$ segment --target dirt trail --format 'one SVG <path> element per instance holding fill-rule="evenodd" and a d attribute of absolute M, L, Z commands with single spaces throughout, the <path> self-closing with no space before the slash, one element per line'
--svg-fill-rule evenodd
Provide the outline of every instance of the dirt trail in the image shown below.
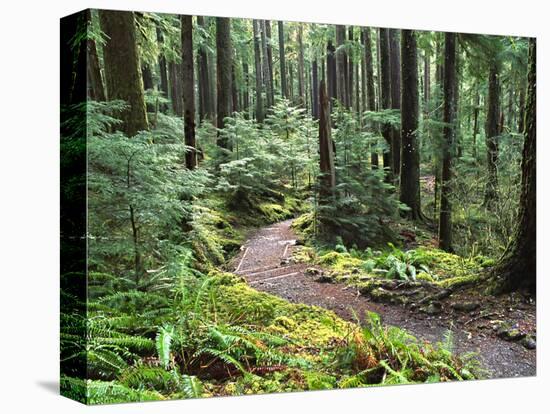
<path fill-rule="evenodd" d="M 441 341 L 448 328 L 452 329 L 455 340 L 455 349 L 457 353 L 478 352 L 491 378 L 531 376 L 536 374 L 536 351 L 528 350 L 518 343 L 501 340 L 491 331 L 481 332 L 459 322 L 451 325 L 449 319 L 442 315 L 431 316 L 411 311 L 404 306 L 374 303 L 359 293 L 355 288 L 341 284 L 319 283 L 305 272 L 307 265 L 301 264 L 289 264 L 288 259 L 295 248 L 296 236 L 290 227 L 292 219 L 257 230 L 244 244 L 241 252 L 232 263 L 234 273 L 243 276 L 255 289 L 273 294 L 293 302 L 319 306 L 331 310 L 346 320 L 354 320 L 353 314 L 364 315 L 367 310 L 378 313 L 385 324 L 394 325 L 406 329 L 418 338 L 432 342 Z"/>

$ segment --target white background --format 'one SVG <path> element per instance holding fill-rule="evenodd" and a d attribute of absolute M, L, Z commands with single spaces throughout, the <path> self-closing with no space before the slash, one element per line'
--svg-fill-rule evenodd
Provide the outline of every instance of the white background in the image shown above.
<path fill-rule="evenodd" d="M 189 1 L 175 0 L 92 1 L 64 0 L 34 2 L 21 0 L 2 2 L 0 64 L 0 295 L 0 407 L 4 413 L 33 412 L 81 413 L 85 410 L 104 413 L 247 412 L 331 412 L 355 411 L 472 413 L 476 412 L 521 413 L 540 412 L 548 401 L 549 379 L 547 330 L 550 305 L 544 309 L 540 304 L 549 301 L 546 258 L 548 250 L 548 197 L 545 189 L 548 177 L 548 121 L 539 115 L 548 114 L 549 33 L 548 12 L 541 0 L 444 1 L 396 0 L 357 1 L 343 0 L 323 1 L 278 0 L 274 1 L 212 0 Z M 538 37 L 538 193 L 539 253 L 538 376 L 534 378 L 495 380 L 465 383 L 391 387 L 338 391 L 300 393 L 250 397 L 238 397 L 109 406 L 87 408 L 57 395 L 58 359 L 58 306 L 59 156 L 58 135 L 59 17 L 87 7 L 115 8 L 178 13 L 264 18 L 404 28 L 503 34 L 533 35 Z"/>

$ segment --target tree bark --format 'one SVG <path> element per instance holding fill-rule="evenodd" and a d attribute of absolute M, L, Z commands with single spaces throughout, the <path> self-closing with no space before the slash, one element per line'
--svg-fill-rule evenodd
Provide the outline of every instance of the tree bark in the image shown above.
<path fill-rule="evenodd" d="M 430 71 L 431 65 L 430 60 L 430 56 L 428 52 L 425 52 L 424 55 L 424 96 L 423 95 L 424 101 L 424 113 L 428 115 L 429 109 L 429 105 L 431 90 Z"/>
<path fill-rule="evenodd" d="M 301 23 L 299 23 L 298 26 L 297 40 L 298 44 L 298 82 L 299 104 L 304 106 L 306 101 L 305 95 L 304 56 L 303 33 L 303 27 Z"/>
<path fill-rule="evenodd" d="M 281 93 L 283 97 L 288 99 L 288 91 L 286 73 L 286 63 L 285 52 L 284 29 L 284 24 L 282 21 L 278 21 L 278 30 L 279 52 L 280 65 L 281 87 Z"/>
<path fill-rule="evenodd" d="M 174 114 L 179 117 L 183 117 L 183 96 L 181 80 L 181 68 L 179 64 L 175 62 L 169 62 L 168 65 L 169 75 L 170 95 L 170 99 L 172 103 L 172 109 Z"/>
<path fill-rule="evenodd" d="M 247 117 L 248 119 L 248 116 L 250 108 L 250 97 L 249 93 L 250 89 L 250 82 L 249 67 L 247 62 L 243 59 L 242 66 L 244 82 L 243 101 L 243 107 L 242 109 L 244 110 Z"/>
<path fill-rule="evenodd" d="M 85 11 L 86 15 L 87 35 L 86 39 L 87 51 L 87 61 L 88 95 L 90 99 L 97 101 L 106 101 L 104 86 L 98 57 L 96 44 L 94 40 L 89 36 L 89 32 L 91 23 L 91 10 L 89 9 Z"/>
<path fill-rule="evenodd" d="M 257 20 L 253 20 L 254 53 L 255 59 L 255 68 L 256 102 L 256 122 L 263 123 L 265 115 L 264 114 L 264 110 L 262 92 L 263 87 L 262 86 L 262 64 L 261 59 L 260 44 L 259 25 Z"/>
<path fill-rule="evenodd" d="M 439 239 L 439 248 L 448 252 L 452 251 L 452 207 L 450 199 L 450 182 L 452 174 L 452 149 L 454 138 L 454 128 L 456 110 L 455 106 L 456 78 L 456 34 L 452 33 L 445 33 L 444 91 L 443 113 L 444 131 L 441 182 L 441 195 L 440 208 L 439 229 L 438 233 Z"/>
<path fill-rule="evenodd" d="M 123 131 L 130 137 L 136 135 L 139 131 L 148 129 L 147 115 L 145 105 L 143 86 L 136 40 L 134 16 L 133 12 L 100 10 L 99 13 L 101 29 L 108 38 L 104 47 L 104 59 L 108 100 L 123 100 L 128 104 L 128 108 L 121 113 L 121 118 L 123 122 Z"/>
<path fill-rule="evenodd" d="M 365 53 L 364 55 L 365 59 L 366 91 L 366 110 L 371 111 L 376 111 L 376 98 L 375 94 L 373 60 L 370 30 L 369 28 L 363 28 Z M 376 169 L 379 163 L 378 154 L 376 151 L 371 151 L 371 168 Z"/>
<path fill-rule="evenodd" d="M 390 60 L 391 76 L 391 108 L 394 109 L 399 110 L 401 106 L 400 100 L 401 98 L 401 76 L 400 53 L 398 34 L 398 30 L 393 29 L 389 29 Z M 392 167 L 394 176 L 399 178 L 401 163 L 400 159 L 401 151 L 401 131 L 397 126 L 392 129 Z"/>
<path fill-rule="evenodd" d="M 401 123 L 402 149 L 401 160 L 402 160 L 400 182 L 400 201 L 407 205 L 410 209 L 406 214 L 408 218 L 415 220 L 422 219 L 420 191 L 420 161 L 418 143 L 418 135 L 419 97 L 417 49 L 416 35 L 414 31 L 408 30 L 402 30 L 401 50 L 402 78 L 403 83 L 401 93 L 402 100 Z"/>
<path fill-rule="evenodd" d="M 336 81 L 337 98 L 341 105 L 345 107 L 347 106 L 347 85 L 348 81 L 346 51 L 345 53 L 344 44 L 346 40 L 346 35 L 345 26 L 341 25 L 336 25 L 336 65 L 337 83 Z"/>
<path fill-rule="evenodd" d="M 477 136 L 479 132 L 479 126 L 480 96 L 478 90 L 477 91 L 478 85 L 476 84 L 474 85 L 475 93 L 473 115 L 473 128 L 472 151 L 472 157 L 477 164 Z"/>
<path fill-rule="evenodd" d="M 347 80 L 346 84 L 347 96 L 347 108 L 353 108 L 354 83 L 354 65 L 351 51 L 346 53 L 347 61 Z M 348 39 L 350 43 L 354 42 L 354 37 L 353 26 L 348 26 Z"/>
<path fill-rule="evenodd" d="M 502 258 L 492 272 L 497 280 L 497 291 L 506 292 L 524 288 L 536 292 L 536 40 L 532 37 L 529 42 L 529 63 L 528 86 L 525 122 L 525 138 L 522 159 L 522 172 L 521 189 L 517 225 L 513 239 Z"/>
<path fill-rule="evenodd" d="M 329 38 L 327 45 L 327 58 L 326 56 L 327 64 L 327 82 L 328 88 L 327 92 L 329 99 L 329 108 L 332 113 L 334 102 L 337 97 L 337 75 L 335 53 L 335 49 L 333 45 L 331 40 Z"/>
<path fill-rule="evenodd" d="M 232 99 L 231 89 L 232 87 L 232 57 L 233 51 L 231 39 L 231 22 L 229 18 L 216 17 L 216 27 L 217 75 L 217 128 L 222 130 L 225 126 L 225 118 L 231 115 Z M 218 145 L 223 148 L 231 150 L 228 140 L 218 135 Z"/>
<path fill-rule="evenodd" d="M 272 36 L 271 23 L 269 20 L 265 20 L 265 24 L 267 47 L 267 63 L 269 70 L 270 95 L 270 99 L 273 105 L 275 103 L 274 92 L 275 85 L 274 82 L 273 59 L 272 40 Z"/>
<path fill-rule="evenodd" d="M 319 119 L 319 87 L 318 70 L 318 66 L 317 59 L 314 59 L 312 63 L 312 98 L 313 96 L 312 103 L 312 115 L 313 119 Z"/>
<path fill-rule="evenodd" d="M 180 16 L 181 24 L 182 65 L 183 69 L 182 87 L 184 108 L 184 129 L 185 145 L 189 147 L 185 157 L 185 161 L 187 169 L 196 169 L 197 163 L 195 129 L 195 104 L 194 81 L 194 67 L 193 44 L 193 27 L 192 16 L 186 15 Z"/>
<path fill-rule="evenodd" d="M 266 98 L 266 109 L 268 110 L 272 107 L 274 103 L 272 100 L 273 96 L 272 83 L 272 79 L 270 73 L 267 43 L 266 28 L 266 23 L 265 19 L 260 21 L 261 34 L 262 56 L 262 66 L 263 80 L 265 88 Z"/>
<path fill-rule="evenodd" d="M 210 77 L 209 65 L 210 57 L 205 45 L 201 44 L 198 49 L 197 54 L 198 77 L 199 117 L 200 121 L 209 118 L 212 122 L 215 117 L 212 98 L 212 93 L 211 89 L 212 85 Z M 203 16 L 197 16 L 197 23 L 203 30 L 207 30 L 207 25 Z"/>
<path fill-rule="evenodd" d="M 157 40 L 160 50 L 158 58 L 159 65 L 160 85 L 160 89 L 163 94 L 164 98 L 168 99 L 169 95 L 168 77 L 167 70 L 167 66 L 166 59 L 162 50 L 164 42 L 164 37 L 160 26 L 157 26 L 156 30 L 157 34 Z M 162 110 L 166 110 L 166 105 L 162 105 L 161 108 Z"/>
<path fill-rule="evenodd" d="M 381 86 L 381 92 L 380 105 L 382 110 L 391 108 L 392 99 L 391 90 L 391 68 L 390 57 L 389 36 L 388 29 L 379 28 L 380 46 Z M 391 180 L 393 170 L 392 166 L 393 153 L 392 126 L 386 122 L 382 126 L 382 134 L 390 150 L 385 150 L 383 154 L 383 164 L 386 171 L 386 176 L 388 180 Z"/>
<path fill-rule="evenodd" d="M 498 148 L 497 138 L 499 134 L 500 107 L 499 102 L 500 89 L 499 78 L 499 71 L 496 62 L 492 62 L 489 71 L 489 86 L 487 104 L 487 117 L 485 127 L 487 158 L 487 169 L 488 175 L 485 190 L 485 195 L 484 204 L 489 207 L 497 200 L 498 177 L 497 172 Z"/>
<path fill-rule="evenodd" d="M 331 135 L 331 127 L 328 97 L 324 80 L 321 80 L 320 87 L 319 104 L 320 108 L 319 129 L 320 178 L 320 204 L 327 204 L 334 193 L 334 189 L 336 181 L 335 176 L 334 157 L 332 140 Z"/>

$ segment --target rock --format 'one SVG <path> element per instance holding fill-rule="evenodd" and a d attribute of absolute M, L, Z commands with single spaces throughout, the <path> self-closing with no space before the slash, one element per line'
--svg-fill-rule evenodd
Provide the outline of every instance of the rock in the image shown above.
<path fill-rule="evenodd" d="M 381 287 L 373 288 L 369 293 L 373 300 L 379 302 L 386 302 L 394 304 L 404 304 L 408 303 L 408 299 L 400 294 L 396 292 L 389 291 Z"/>
<path fill-rule="evenodd" d="M 524 347 L 531 350 L 536 348 L 536 342 L 533 337 L 532 338 L 529 334 L 528 336 L 524 337 L 520 342 Z"/>
<path fill-rule="evenodd" d="M 505 323 L 502 323 L 496 327 L 496 333 L 498 337 L 507 341 L 516 341 L 521 340 L 526 337 L 526 334 L 520 331 L 520 330 Z"/>
<path fill-rule="evenodd" d="M 441 303 L 437 302 L 433 302 L 428 305 L 428 306 L 421 308 L 420 307 L 420 311 L 429 315 L 437 315 L 441 313 L 442 311 L 442 307 Z"/>
<path fill-rule="evenodd" d="M 441 291 L 436 293 L 425 297 L 419 301 L 420 304 L 429 302 L 442 300 L 451 295 L 452 291 L 449 289 L 444 289 Z"/>
<path fill-rule="evenodd" d="M 334 281 L 335 280 L 331 277 L 321 272 L 320 276 L 315 279 L 316 282 L 323 283 L 333 283 Z"/>
<path fill-rule="evenodd" d="M 452 304 L 451 305 L 451 306 L 454 310 L 464 312 L 470 312 L 480 307 L 480 303 L 478 302 L 456 302 Z"/>

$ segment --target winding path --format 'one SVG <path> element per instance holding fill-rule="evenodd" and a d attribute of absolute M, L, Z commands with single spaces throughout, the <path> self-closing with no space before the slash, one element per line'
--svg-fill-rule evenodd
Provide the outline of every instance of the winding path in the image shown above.
<path fill-rule="evenodd" d="M 455 351 L 459 353 L 472 352 L 478 353 L 491 378 L 515 377 L 536 375 L 536 352 L 525 348 L 517 343 L 507 342 L 498 338 L 491 332 L 481 332 L 461 324 L 449 325 L 449 321 L 439 316 L 430 316 L 411 311 L 403 306 L 374 303 L 360 294 L 355 288 L 341 284 L 319 283 L 304 271 L 310 266 L 303 264 L 291 264 L 288 259 L 295 248 L 296 235 L 290 227 L 292 219 L 259 229 L 242 245 L 241 252 L 231 263 L 234 273 L 243 276 L 250 285 L 258 290 L 267 292 L 293 302 L 319 306 L 333 311 L 344 319 L 354 321 L 355 315 L 364 315 L 366 311 L 374 311 L 380 315 L 384 323 L 401 327 L 406 329 L 418 338 L 432 342 L 440 341 L 450 327 L 454 333 Z"/>

